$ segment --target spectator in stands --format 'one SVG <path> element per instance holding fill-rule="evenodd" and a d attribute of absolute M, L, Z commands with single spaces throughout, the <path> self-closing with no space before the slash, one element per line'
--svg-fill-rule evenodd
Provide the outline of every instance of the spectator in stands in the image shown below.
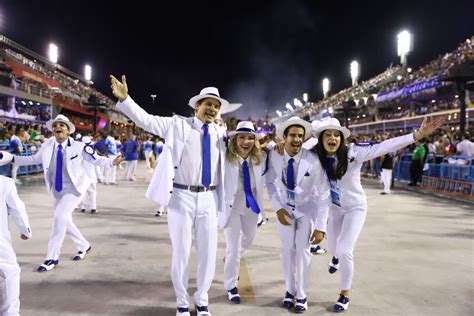
<path fill-rule="evenodd" d="M 423 143 L 421 139 L 415 143 L 416 147 L 414 151 L 412 156 L 412 160 L 410 168 L 411 181 L 408 186 L 417 186 L 419 181 L 421 180 L 421 178 L 423 171 L 423 164 L 425 156 L 427 153 Z"/>
<path fill-rule="evenodd" d="M 21 155 L 23 151 L 23 145 L 22 136 L 24 133 L 24 129 L 22 128 L 18 128 L 16 129 L 15 130 L 15 134 L 11 137 L 10 142 L 10 153 L 17 156 L 21 156 Z M 17 175 L 19 167 L 18 165 L 12 165 L 11 175 L 14 180 L 16 184 L 21 184 L 21 182 L 17 177 Z"/>
<path fill-rule="evenodd" d="M 456 148 L 457 150 L 457 154 L 463 156 L 474 157 L 474 143 L 470 140 L 470 136 L 468 133 L 464 133 L 463 138 L 463 140 L 457 144 Z"/>

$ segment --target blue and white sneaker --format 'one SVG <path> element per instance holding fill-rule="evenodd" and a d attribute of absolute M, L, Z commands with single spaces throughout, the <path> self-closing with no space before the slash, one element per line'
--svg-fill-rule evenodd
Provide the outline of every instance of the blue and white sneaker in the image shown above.
<path fill-rule="evenodd" d="M 51 260 L 47 260 L 37 268 L 38 273 L 39 272 L 42 272 L 49 271 L 53 269 L 58 265 L 59 261 L 60 260 L 53 260 L 49 259 Z"/>
<path fill-rule="evenodd" d="M 208 306 L 200 306 L 196 305 L 197 316 L 210 316 L 211 314 L 208 310 Z"/>
<path fill-rule="evenodd" d="M 349 305 L 349 301 L 350 301 L 349 297 L 343 296 L 345 295 L 340 294 L 340 296 L 338 300 L 334 306 L 334 311 L 337 312 L 342 312 L 347 310 Z"/>
<path fill-rule="evenodd" d="M 232 289 L 227 291 L 228 297 L 228 299 L 230 303 L 239 304 L 241 303 L 241 298 L 239 293 L 237 287 L 235 287 Z"/>
<path fill-rule="evenodd" d="M 294 303 L 294 295 L 293 295 L 286 291 L 285 296 L 282 301 L 282 306 L 287 309 L 293 308 L 295 304 Z"/>
<path fill-rule="evenodd" d="M 84 259 L 85 255 L 91 251 L 91 246 L 85 251 L 79 251 L 76 256 L 73 257 L 74 262 L 75 261 L 78 261 Z"/>
<path fill-rule="evenodd" d="M 294 309 L 295 313 L 302 313 L 306 311 L 308 307 L 307 298 L 303 298 L 305 299 L 296 299 L 295 306 L 294 304 Z"/>
<path fill-rule="evenodd" d="M 177 309 L 176 316 L 191 316 L 190 311 L 189 313 L 189 308 L 185 307 L 178 307 Z"/>
<path fill-rule="evenodd" d="M 319 245 L 313 245 L 310 247 L 310 251 L 313 255 L 318 254 L 323 254 L 327 252 L 327 250 L 323 248 Z"/>
<path fill-rule="evenodd" d="M 334 274 L 338 270 L 339 266 L 339 259 L 337 257 L 333 256 L 330 263 L 329 262 L 329 266 L 328 270 L 330 274 Z"/>

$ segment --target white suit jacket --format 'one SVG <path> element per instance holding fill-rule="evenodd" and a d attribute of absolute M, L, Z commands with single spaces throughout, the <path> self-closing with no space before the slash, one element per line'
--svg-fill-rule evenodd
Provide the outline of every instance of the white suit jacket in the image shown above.
<path fill-rule="evenodd" d="M 89 162 L 98 166 L 111 167 L 112 165 L 113 159 L 102 157 L 95 153 L 93 157 L 84 151 L 85 144 L 79 141 L 74 141 L 73 138 L 69 137 L 66 143 L 66 165 L 67 171 L 75 188 L 80 194 L 84 194 L 92 181 L 86 173 L 86 168 L 91 168 L 91 165 L 86 162 Z M 15 156 L 15 160 L 14 163 L 21 166 L 26 165 L 43 164 L 46 185 L 49 193 L 52 193 L 52 184 L 47 174 L 54 151 L 54 147 L 56 143 L 55 138 L 53 136 L 43 143 L 38 153 L 31 156 Z"/>
<path fill-rule="evenodd" d="M 313 153 L 303 148 L 301 151 L 301 156 L 298 168 L 295 185 L 296 201 L 294 209 L 287 205 L 287 189 L 285 184 L 283 183 L 281 175 L 286 169 L 286 165 L 284 155 L 280 155 L 273 150 L 270 154 L 269 169 L 266 175 L 266 185 L 270 196 L 273 209 L 277 211 L 282 208 L 287 210 L 290 214 L 294 212 L 296 218 L 301 217 L 305 215 L 311 218 L 315 223 L 315 229 L 325 232 L 327 227 L 327 223 L 329 206 L 329 200 L 330 192 L 326 176 L 319 160 Z"/>
<path fill-rule="evenodd" d="M 146 193 L 147 198 L 154 201 L 160 205 L 167 206 L 173 191 L 173 183 L 176 170 L 181 167 L 186 167 L 180 164 L 182 155 L 187 138 L 191 132 L 193 117 L 188 118 L 176 115 L 171 117 L 162 117 L 149 114 L 133 101 L 131 97 L 127 96 L 126 100 L 117 103 L 117 108 L 121 111 L 140 127 L 149 132 L 164 138 L 165 142 L 164 146 Z M 219 141 L 220 162 L 218 167 L 219 172 L 219 176 L 217 188 L 218 202 L 217 208 L 218 212 L 224 211 L 224 166 L 226 150 L 224 140 L 225 135 L 222 129 L 215 125 Z"/>
<path fill-rule="evenodd" d="M 238 162 L 237 164 L 231 163 L 226 158 L 225 165 L 224 196 L 225 202 L 225 207 L 223 212 L 219 212 L 218 222 L 220 227 L 223 229 L 227 226 L 233 207 L 237 192 L 239 177 L 239 169 L 241 165 Z M 264 220 L 267 220 L 263 206 L 263 193 L 264 183 L 263 174 L 265 170 L 265 159 L 258 165 L 256 165 L 255 159 L 252 158 L 250 172 L 254 176 L 250 178 L 255 179 L 256 194 L 255 198 L 257 202 Z"/>
<path fill-rule="evenodd" d="M 348 209 L 367 204 L 365 192 L 362 187 L 360 177 L 362 164 L 366 161 L 382 156 L 390 152 L 396 151 L 409 145 L 415 142 L 413 134 L 408 134 L 406 135 L 386 140 L 381 143 L 369 144 L 349 144 L 348 153 L 348 158 L 349 160 L 347 170 L 344 176 L 336 182 L 340 196 L 340 201 L 342 209 Z M 338 207 L 331 203 L 333 208 L 337 208 Z"/>
<path fill-rule="evenodd" d="M 25 210 L 25 206 L 18 196 L 15 184 L 13 179 L 2 176 L 0 176 L 0 264 L 5 263 L 16 263 L 16 257 L 11 245 L 11 237 L 9 227 L 9 217 L 10 215 L 17 227 L 18 232 L 30 238 L 32 235 L 27 214 Z"/>

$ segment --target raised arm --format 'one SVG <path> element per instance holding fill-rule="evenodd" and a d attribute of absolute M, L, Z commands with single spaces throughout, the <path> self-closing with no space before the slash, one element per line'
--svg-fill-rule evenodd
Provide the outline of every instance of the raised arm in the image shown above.
<path fill-rule="evenodd" d="M 356 159 L 361 162 L 373 159 L 384 155 L 390 152 L 396 151 L 409 145 L 430 135 L 438 128 L 443 124 L 445 118 L 439 118 L 429 123 L 427 121 L 426 117 L 425 117 L 418 131 L 402 136 L 389 139 L 381 143 L 365 146 L 355 145 Z"/>
<path fill-rule="evenodd" d="M 156 135 L 165 135 L 167 131 L 171 126 L 173 121 L 172 117 L 162 117 L 149 114 L 136 103 L 133 100 L 128 94 L 128 88 L 125 75 L 121 76 L 122 82 L 110 74 L 112 92 L 119 100 L 117 103 L 117 109 L 121 110 L 127 116 L 140 127 L 147 131 Z"/>

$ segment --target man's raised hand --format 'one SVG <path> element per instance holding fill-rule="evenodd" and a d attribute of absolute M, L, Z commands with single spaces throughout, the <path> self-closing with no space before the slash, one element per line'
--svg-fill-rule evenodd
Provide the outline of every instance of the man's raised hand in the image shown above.
<path fill-rule="evenodd" d="M 126 80 L 126 75 L 122 75 L 121 79 L 123 80 L 121 82 L 116 78 L 112 75 L 110 75 L 111 81 L 111 86 L 113 94 L 118 98 L 120 102 L 122 102 L 127 98 L 128 92 L 128 88 Z"/>

